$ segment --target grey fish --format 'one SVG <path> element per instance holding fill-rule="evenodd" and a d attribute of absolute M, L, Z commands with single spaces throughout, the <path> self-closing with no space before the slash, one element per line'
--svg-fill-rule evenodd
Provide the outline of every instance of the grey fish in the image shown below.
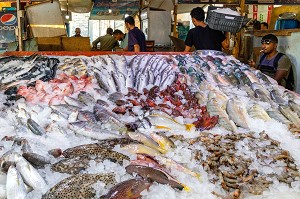
<path fill-rule="evenodd" d="M 238 80 L 235 76 L 233 72 L 229 72 L 231 73 L 227 74 L 229 79 L 230 79 L 231 84 L 235 86 L 239 85 L 239 81 Z"/>
<path fill-rule="evenodd" d="M 79 101 L 80 101 L 85 104 L 89 106 L 90 106 L 94 105 L 96 101 L 95 101 L 94 97 L 90 94 L 84 91 L 80 91 L 78 95 L 78 97 Z"/>
<path fill-rule="evenodd" d="M 59 199 L 57 198 L 63 199 L 78 198 L 85 199 L 89 199 L 95 196 L 95 191 L 92 187 L 92 185 L 99 181 L 103 182 L 106 185 L 112 184 L 113 185 L 117 183 L 113 174 L 77 174 L 64 179 L 57 184 L 45 193 L 42 197 L 42 199 Z"/>
<path fill-rule="evenodd" d="M 280 95 L 278 92 L 279 91 L 273 90 L 271 92 L 270 90 L 270 95 L 272 100 L 274 100 L 277 104 L 286 105 L 287 103 Z"/>
<path fill-rule="evenodd" d="M 24 181 L 23 180 L 20 174 L 17 169 L 13 166 L 10 166 L 7 173 L 6 188 L 6 195 L 7 199 L 25 199 L 25 198 L 27 194 Z"/>
<path fill-rule="evenodd" d="M 276 110 L 268 110 L 266 111 L 271 118 L 277 121 L 287 125 L 291 124 L 291 122 L 284 116 L 278 111 Z"/>
<path fill-rule="evenodd" d="M 42 136 L 40 135 L 46 135 L 46 132 L 44 128 L 43 128 L 33 120 L 30 118 L 27 120 L 28 129 L 29 128 L 34 134 Z"/>
<path fill-rule="evenodd" d="M 140 76 L 137 87 L 136 87 L 138 92 L 141 93 L 142 93 L 144 88 L 146 88 L 146 87 L 148 84 L 148 74 L 144 74 L 140 75 Z"/>
<path fill-rule="evenodd" d="M 175 80 L 176 79 L 176 75 L 173 73 L 172 73 L 168 75 L 166 79 L 162 82 L 161 82 L 160 86 L 162 90 L 167 88 L 167 86 L 171 85 Z"/>
<path fill-rule="evenodd" d="M 121 182 L 113 187 L 112 187 L 106 195 L 100 197 L 100 199 L 128 199 L 139 198 L 141 197 L 140 193 L 144 190 L 149 188 L 150 187 L 152 183 L 142 179 L 132 179 Z"/>
<path fill-rule="evenodd" d="M 111 75 L 114 81 L 117 91 L 119 91 L 120 92 L 122 88 L 121 82 L 119 78 L 119 77 L 116 72 L 112 72 Z"/>
<path fill-rule="evenodd" d="M 79 108 L 85 107 L 86 105 L 87 104 L 83 103 L 77 99 L 67 96 L 64 96 L 64 101 L 69 105 L 75 106 Z"/>
<path fill-rule="evenodd" d="M 108 85 L 104 79 L 103 79 L 99 73 L 95 72 L 94 71 L 94 75 L 100 88 L 101 88 L 107 92 L 109 92 L 109 90 L 110 90 Z"/>
<path fill-rule="evenodd" d="M 256 70 L 255 73 L 256 76 L 262 80 L 263 80 L 266 85 L 271 85 L 271 83 L 266 75 L 261 72 L 262 71 Z"/>
<path fill-rule="evenodd" d="M 43 167 L 47 164 L 50 164 L 51 163 L 49 158 L 43 156 L 36 153 L 30 152 L 26 152 L 21 155 L 36 168 L 45 168 Z"/>
<path fill-rule="evenodd" d="M 87 111 L 79 111 L 78 114 L 77 119 L 80 121 L 93 122 L 93 123 L 97 122 L 96 118 L 94 114 L 94 113 Z"/>
<path fill-rule="evenodd" d="M 143 56 L 142 55 L 138 55 L 134 57 L 131 61 L 129 65 L 132 70 L 133 77 L 136 76 L 136 72 L 139 66 L 139 63 Z"/>
<path fill-rule="evenodd" d="M 108 101 L 109 100 L 113 102 L 115 102 L 115 101 L 124 99 L 124 97 L 125 97 L 123 93 L 119 92 L 113 92 L 115 93 L 111 93 L 108 97 Z"/>
<path fill-rule="evenodd" d="M 79 107 L 66 104 L 61 104 L 59 105 L 52 105 L 50 106 L 53 110 L 58 112 L 66 118 L 68 118 L 70 114 L 74 113 L 74 112 L 78 111 Z"/>
<path fill-rule="evenodd" d="M 297 114 L 298 113 L 293 112 L 288 106 L 285 106 L 279 105 L 279 109 L 282 114 L 293 123 L 297 126 L 300 127 L 300 120 Z"/>
<path fill-rule="evenodd" d="M 254 96 L 257 98 L 258 98 L 264 102 L 270 102 L 270 98 L 261 90 L 260 89 L 256 89 L 254 92 Z"/>
<path fill-rule="evenodd" d="M 288 103 L 289 105 L 292 109 L 294 111 L 298 114 L 299 117 L 300 115 L 300 106 L 296 103 L 293 101 L 289 100 Z"/>
<path fill-rule="evenodd" d="M 127 71 L 126 84 L 126 88 L 133 88 L 134 86 L 134 80 L 133 82 L 134 78 L 134 75 L 131 69 L 128 69 Z"/>

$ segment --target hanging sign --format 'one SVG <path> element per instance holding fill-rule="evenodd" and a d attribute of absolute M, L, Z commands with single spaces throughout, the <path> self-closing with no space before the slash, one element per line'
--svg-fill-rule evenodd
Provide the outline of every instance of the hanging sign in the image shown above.
<path fill-rule="evenodd" d="M 239 4 L 239 0 L 178 0 L 178 4 L 202 4 L 200 3 L 207 4 L 232 4 L 237 5 Z"/>
<path fill-rule="evenodd" d="M 17 13 L 14 11 L 9 11 L 7 12 L 0 12 L 0 43 L 8 43 L 12 42 L 16 40 L 15 31 L 16 28 L 17 30 Z"/>
<path fill-rule="evenodd" d="M 248 4 L 265 4 L 280 5 L 300 5 L 300 1 L 298 0 L 245 0 L 245 3 Z"/>

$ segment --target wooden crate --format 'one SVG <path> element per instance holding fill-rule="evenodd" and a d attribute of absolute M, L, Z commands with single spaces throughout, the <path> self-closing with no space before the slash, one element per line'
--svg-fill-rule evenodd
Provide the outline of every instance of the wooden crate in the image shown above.
<path fill-rule="evenodd" d="M 64 51 L 91 51 L 90 38 L 88 37 L 61 37 L 62 41 L 62 47 Z"/>
<path fill-rule="evenodd" d="M 38 46 L 38 50 L 41 51 L 60 51 L 62 50 L 61 39 L 60 37 L 37 37 L 36 39 L 35 37 Z"/>

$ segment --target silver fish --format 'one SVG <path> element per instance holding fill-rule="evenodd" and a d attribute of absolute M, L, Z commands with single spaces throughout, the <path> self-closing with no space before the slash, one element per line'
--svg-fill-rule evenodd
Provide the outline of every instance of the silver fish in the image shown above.
<path fill-rule="evenodd" d="M 288 103 L 289 105 L 292 109 L 294 111 L 298 114 L 299 117 L 300 115 L 300 106 L 296 103 L 293 101 L 289 100 Z"/>
<path fill-rule="evenodd" d="M 64 101 L 69 105 L 75 106 L 79 108 L 85 107 L 87 105 L 77 99 L 73 98 L 74 97 L 64 96 Z"/>
<path fill-rule="evenodd" d="M 174 73 L 172 73 L 168 75 L 166 79 L 162 82 L 161 82 L 160 86 L 162 90 L 168 88 L 166 87 L 170 85 L 175 81 L 176 77 Z"/>
<path fill-rule="evenodd" d="M 282 105 L 286 105 L 287 103 L 280 95 L 278 91 L 274 90 L 272 90 L 271 92 L 270 90 L 270 95 L 272 100 L 273 100 L 277 103 Z"/>
<path fill-rule="evenodd" d="M 282 115 L 279 111 L 275 110 L 271 109 L 273 110 L 268 110 L 266 111 L 271 118 L 277 121 L 287 125 L 291 124 L 291 123 L 286 117 Z"/>
<path fill-rule="evenodd" d="M 146 74 L 142 74 L 139 79 L 139 81 L 137 86 L 137 90 L 140 94 L 141 92 L 142 94 L 144 87 L 145 89 L 148 84 L 148 76 Z"/>
<path fill-rule="evenodd" d="M 96 72 L 95 71 L 94 75 L 98 83 L 99 87 L 106 91 L 107 92 L 109 92 L 109 87 L 107 83 L 108 82 L 103 79 L 102 78 L 100 74 Z"/>
<path fill-rule="evenodd" d="M 6 189 L 7 199 L 25 199 L 25 198 L 27 194 L 26 190 L 25 185 L 21 176 L 17 170 L 14 166 L 10 166 L 7 173 Z"/>
<path fill-rule="evenodd" d="M 96 104 L 94 103 L 96 102 L 94 97 L 90 94 L 84 91 L 80 91 L 78 95 L 78 97 L 79 101 L 80 101 L 85 104 L 89 106 Z"/>
<path fill-rule="evenodd" d="M 256 89 L 254 92 L 254 96 L 257 98 L 258 98 L 264 102 L 270 102 L 270 98 L 261 90 L 260 89 Z"/>
<path fill-rule="evenodd" d="M 29 128 L 34 134 L 42 136 L 40 135 L 46 135 L 46 133 L 44 129 L 45 128 L 43 128 L 33 120 L 30 118 L 27 120 L 28 129 Z"/>
<path fill-rule="evenodd" d="M 245 107 L 238 101 L 232 98 L 230 99 L 229 99 L 227 103 L 226 110 L 228 114 L 230 119 L 237 124 L 237 125 L 246 129 L 249 129 L 248 115 Z"/>
<path fill-rule="evenodd" d="M 265 121 L 267 121 L 271 120 L 271 119 L 267 113 L 260 105 L 256 104 L 255 105 L 251 107 L 248 111 L 250 117 L 257 119 L 261 119 Z"/>
<path fill-rule="evenodd" d="M 280 105 L 279 108 L 280 112 L 288 119 L 297 126 L 300 127 L 300 120 L 297 114 L 298 113 L 293 112 L 288 106 L 284 106 Z"/>

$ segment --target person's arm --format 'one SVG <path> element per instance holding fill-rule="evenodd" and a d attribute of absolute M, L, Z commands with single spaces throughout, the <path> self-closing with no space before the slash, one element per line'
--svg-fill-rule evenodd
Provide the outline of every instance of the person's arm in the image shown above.
<path fill-rule="evenodd" d="M 226 50 L 229 49 L 230 41 L 230 34 L 231 33 L 227 32 L 226 31 L 225 38 L 222 42 L 222 48 Z"/>
<path fill-rule="evenodd" d="M 191 47 L 186 45 L 185 48 L 184 52 L 190 52 L 191 48 Z"/>
<path fill-rule="evenodd" d="M 96 49 L 97 49 L 97 45 L 100 41 L 100 37 L 97 38 L 97 39 L 92 42 L 92 46 L 94 46 L 91 48 Z"/>
<path fill-rule="evenodd" d="M 274 79 L 279 83 L 277 84 L 281 85 L 282 79 L 287 76 L 288 72 L 289 71 L 283 70 L 277 70 L 275 74 L 275 75 Z"/>
<path fill-rule="evenodd" d="M 139 44 L 135 44 L 134 47 L 134 52 L 140 52 L 140 48 Z"/>

